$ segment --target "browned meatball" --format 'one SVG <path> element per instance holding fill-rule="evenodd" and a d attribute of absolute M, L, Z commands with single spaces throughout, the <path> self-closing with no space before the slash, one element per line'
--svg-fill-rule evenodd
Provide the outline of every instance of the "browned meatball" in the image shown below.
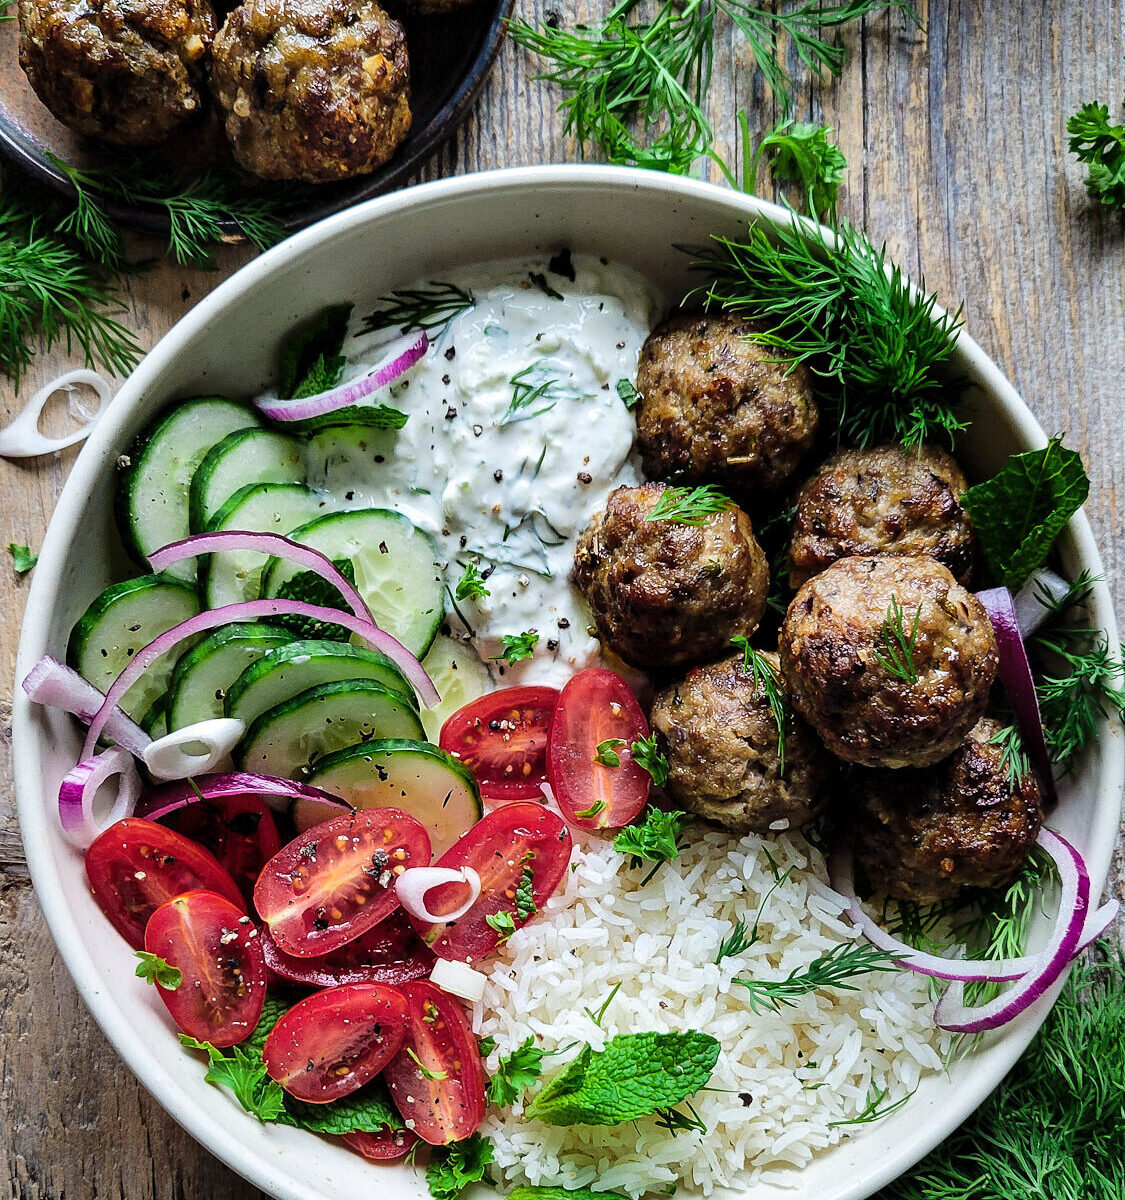
<path fill-rule="evenodd" d="M 999 662 L 991 624 L 979 601 L 957 583 L 948 570 L 930 558 L 858 557 L 841 559 L 803 585 L 791 603 L 782 626 L 780 647 L 782 670 L 796 707 L 834 754 L 856 764 L 897 768 L 932 764 L 951 754 L 983 713 Z"/>
<path fill-rule="evenodd" d="M 609 495 L 605 511 L 596 515 L 578 539 L 573 577 L 590 605 L 601 639 L 626 662 L 643 669 L 664 670 L 714 658 L 729 651 L 732 636 L 753 634 L 764 610 L 768 588 L 768 567 L 745 512 L 733 504 L 694 525 L 667 519 L 649 520 L 666 488 L 660 483 L 647 483 L 637 487 L 619 487 Z"/>
<path fill-rule="evenodd" d="M 641 397 L 636 410 L 638 444 L 647 476 L 692 483 L 719 482 L 736 491 L 776 488 L 789 477 L 812 443 L 819 419 L 808 372 L 803 366 L 776 362 L 776 352 L 747 339 L 761 327 L 736 316 L 678 313 L 650 333 L 641 352 L 636 385 Z"/>
<path fill-rule="evenodd" d="M 848 789 L 849 819 L 857 865 L 872 891 L 903 900 L 953 899 L 963 888 L 1000 886 L 1012 881 L 1032 848 L 1042 823 L 1041 793 L 1033 772 L 1027 772 L 1013 788 L 1005 765 L 1003 748 L 991 741 L 1002 727 L 986 718 L 976 724 L 959 748 L 938 766 L 922 770 L 860 772 L 855 775 Z"/>
<path fill-rule="evenodd" d="M 236 159 L 243 167 L 264 178 L 331 181 L 373 171 L 391 157 L 410 129 L 409 64 L 403 27 L 372 0 L 249 0 L 231 13 L 215 41 L 212 89 L 225 115 L 226 132 Z"/>
<path fill-rule="evenodd" d="M 19 0 L 20 64 L 37 95 L 57 119 L 77 132 L 122 145 L 151 145 L 166 139 L 182 122 L 198 114 L 204 106 L 204 70 L 216 30 L 216 18 L 208 0 Z"/>
<path fill-rule="evenodd" d="M 867 555 L 929 555 L 948 568 L 961 584 L 969 584 L 975 547 L 971 524 L 959 501 L 968 484 L 954 459 L 939 447 L 928 445 L 913 453 L 898 444 L 870 448 L 841 450 L 829 458 L 798 492 L 789 556 L 791 585 L 796 588 L 841 557 Z"/>
<path fill-rule="evenodd" d="M 649 720 L 670 765 L 665 791 L 676 803 L 735 832 L 765 834 L 804 825 L 819 808 L 830 760 L 809 727 L 787 705 L 784 686 L 777 677 L 777 655 L 762 654 L 774 671 L 779 696 L 784 707 L 784 764 L 779 756 L 778 726 L 767 696 L 740 653 L 722 661 L 690 670 L 683 679 L 656 692 Z"/>

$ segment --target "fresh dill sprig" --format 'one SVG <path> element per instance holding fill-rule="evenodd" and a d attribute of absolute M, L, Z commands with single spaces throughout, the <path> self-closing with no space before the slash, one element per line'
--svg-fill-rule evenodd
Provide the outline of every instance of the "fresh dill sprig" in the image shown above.
<path fill-rule="evenodd" d="M 827 1127 L 835 1127 L 868 1124 L 895 1111 L 904 1105 L 913 1096 L 914 1091 L 889 1104 L 882 1106 L 889 1092 L 889 1087 L 883 1089 L 873 1084 L 868 1091 L 864 1109 L 854 1118 L 829 1122 Z"/>
<path fill-rule="evenodd" d="M 828 218 L 836 213 L 838 190 L 848 167 L 846 158 L 835 143 L 828 141 L 834 128 L 784 119 L 761 139 L 756 152 L 749 164 L 745 190 L 756 194 L 758 190 L 758 171 L 763 159 L 775 180 L 797 184 L 800 199 L 811 216 Z M 740 112 L 740 124 L 746 129 L 745 114 Z"/>
<path fill-rule="evenodd" d="M 501 426 L 531 419 L 543 414 L 555 407 L 557 400 L 550 394 L 559 384 L 555 378 L 544 375 L 543 363 L 528 365 L 509 379 L 509 384 L 512 388 L 512 398 L 506 411 L 500 422 Z M 542 381 L 538 383 L 532 382 L 531 376 L 539 376 Z M 541 401 L 546 401 L 533 411 L 527 411 Z"/>
<path fill-rule="evenodd" d="M 485 578 L 480 572 L 476 563 L 470 561 L 465 564 L 463 573 L 455 587 L 455 600 L 479 599 L 492 595 L 485 583 Z"/>
<path fill-rule="evenodd" d="M 534 629 L 517 634 L 503 635 L 501 639 L 503 650 L 499 653 L 490 657 L 490 661 L 504 661 L 511 665 L 533 656 L 534 649 L 539 640 L 539 635 Z"/>
<path fill-rule="evenodd" d="M 888 674 L 915 685 L 919 678 L 914 656 L 921 614 L 921 602 L 916 610 L 909 635 L 907 635 L 904 625 L 905 612 L 897 597 L 892 595 L 878 635 L 883 649 L 875 648 L 874 658 Z"/>
<path fill-rule="evenodd" d="M 853 980 L 863 975 L 878 972 L 892 972 L 899 969 L 891 955 L 871 945 L 845 942 L 820 955 L 807 968 L 795 968 L 784 980 L 736 979 L 732 981 L 747 990 L 750 1009 L 755 1015 L 766 1009 L 778 1011 L 784 1006 L 793 1006 L 802 996 L 823 989 L 859 990 Z"/>
<path fill-rule="evenodd" d="M 476 300 L 471 290 L 461 288 L 450 282 L 430 280 L 428 288 L 404 289 L 395 290 L 380 298 L 381 307 L 364 318 L 364 330 L 369 333 L 396 327 L 404 334 L 414 331 L 428 332 L 445 326 L 458 315 L 474 307 Z"/>
<path fill-rule="evenodd" d="M 759 941 L 761 920 L 767 903 L 775 891 L 787 881 L 793 870 L 792 864 L 782 872 L 768 849 L 763 850 L 769 865 L 774 882 L 762 897 L 748 934 L 744 918 L 739 918 L 736 922 L 731 934 L 721 943 L 714 962 L 718 964 L 726 957 L 736 955 L 743 952 Z"/>
<path fill-rule="evenodd" d="M 752 675 L 756 688 L 764 695 L 777 729 L 777 754 L 779 762 L 779 775 L 784 776 L 786 763 L 786 708 L 779 675 L 768 659 L 750 646 L 749 639 L 743 636 L 731 637 L 731 642 L 743 650 L 743 671 Z"/>
<path fill-rule="evenodd" d="M 966 425 L 955 413 L 956 390 L 940 377 L 953 352 L 962 322 L 960 311 L 938 315 L 936 296 L 925 294 L 924 280 L 915 290 L 880 248 L 848 223 L 840 221 L 830 242 L 822 241 L 795 217 L 791 226 L 752 222 L 744 239 L 718 238 L 696 254 L 695 268 L 710 274 L 710 283 L 693 293 L 725 310 L 750 317 L 764 326 L 752 339 L 788 359 L 804 363 L 820 382 L 824 413 L 837 440 L 865 446 L 882 441 L 899 441 L 910 448 L 942 435 L 949 439 Z"/>
<path fill-rule="evenodd" d="M 657 1125 L 674 1136 L 680 1132 L 686 1132 L 695 1131 L 705 1133 L 709 1130 L 689 1101 L 685 1103 L 691 1115 L 686 1114 L 678 1109 L 670 1107 L 661 1107 L 656 1109 L 653 1114 Z"/>
<path fill-rule="evenodd" d="M 696 526 L 703 525 L 710 516 L 724 511 L 732 506 L 732 501 L 713 485 L 691 486 L 668 486 L 663 489 L 656 505 L 650 510 L 645 519 L 650 522 L 665 521 Z"/>
<path fill-rule="evenodd" d="M 598 1027 L 601 1028 L 601 1023 L 612 1002 L 623 984 L 619 981 L 613 987 L 600 1007 L 596 1012 L 585 1006 L 583 1010 Z"/>
<path fill-rule="evenodd" d="M 1029 761 L 1018 726 L 1010 725 L 1000 729 L 990 737 L 989 743 L 1001 747 L 1001 769 L 1005 771 L 1010 787 L 1014 790 L 1019 787 L 1021 781 L 1026 778 L 1031 769 Z"/>

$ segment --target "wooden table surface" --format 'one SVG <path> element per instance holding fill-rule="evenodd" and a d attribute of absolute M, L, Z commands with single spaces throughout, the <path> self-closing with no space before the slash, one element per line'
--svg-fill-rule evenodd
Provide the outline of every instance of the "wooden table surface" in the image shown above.
<path fill-rule="evenodd" d="M 921 5 L 925 34 L 883 15 L 848 34 L 849 62 L 840 81 L 827 86 L 801 78 L 797 118 L 830 122 L 852 167 L 840 197 L 843 214 L 889 244 L 893 257 L 951 306 L 964 299 L 968 329 L 1008 374 L 1049 432 L 1060 431 L 1083 453 L 1094 481 L 1088 509 L 1113 588 L 1120 624 L 1125 614 L 1125 218 L 1090 204 L 1081 183 L 1081 169 L 1066 153 L 1065 117 L 1083 102 L 1096 98 L 1116 108 L 1125 92 L 1125 0 L 932 0 Z M 14 1200 L 245 1200 L 261 1195 L 192 1141 L 137 1084 L 86 1013 L 41 920 L 21 856 L 9 785 L 0 797 L 0 1136 L 6 1165 L 0 1196 Z M 563 135 L 552 89 L 533 80 L 533 63 L 508 43 L 471 119 L 420 177 L 426 179 L 500 166 L 576 159 L 578 148 Z M 209 274 L 165 265 L 131 282 L 128 321 L 148 347 L 196 301 L 250 256 L 236 247 L 223 252 L 218 272 Z M 15 541 L 37 547 L 74 456 L 73 451 L 43 462 L 0 463 L 0 546 Z M 733 154 L 736 110 L 745 106 L 754 131 L 771 127 L 778 114 L 747 61 L 728 40 L 720 47 L 709 99 L 721 151 Z M 27 582 L 0 568 L 0 659 L 4 680 L 11 680 Z M 69 365 L 64 352 L 39 357 L 21 392 L 21 399 Z M 10 713 L 5 703 L 0 731 L 0 777 L 10 781 Z M 520 0 L 516 11 L 543 16 L 557 4 Z M 2 384 L 5 421 L 21 404 Z M 1125 869 L 1118 853 L 1113 887 L 1125 896 Z M 598 1 L 578 7 L 578 18 L 595 17 L 606 9 Z"/>

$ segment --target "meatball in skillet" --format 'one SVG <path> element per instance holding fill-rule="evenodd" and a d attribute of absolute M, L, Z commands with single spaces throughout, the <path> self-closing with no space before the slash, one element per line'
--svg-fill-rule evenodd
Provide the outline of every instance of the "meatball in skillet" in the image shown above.
<path fill-rule="evenodd" d="M 371 0 L 249 0 L 231 13 L 215 41 L 212 89 L 224 115 L 226 132 L 236 159 L 244 168 L 264 178 L 332 181 L 373 171 L 391 157 L 410 129 L 409 64 L 403 27 Z"/>
<path fill-rule="evenodd" d="M 929 557 L 858 557 L 841 559 L 803 585 L 790 604 L 782 626 L 780 645 L 782 671 L 796 708 L 836 756 L 860 765 L 899 768 L 934 764 L 953 752 L 983 713 L 999 662 L 990 620 L 978 600 L 958 584 L 946 568 Z"/>
<path fill-rule="evenodd" d="M 656 692 L 649 720 L 670 766 L 665 791 L 677 804 L 736 833 L 764 834 L 805 825 L 819 808 L 831 761 L 808 726 L 785 704 L 783 762 L 779 755 L 779 731 L 767 694 L 740 653 L 716 663 L 691 669 L 684 678 Z M 785 687 L 777 677 L 777 655 L 762 654 L 773 671 L 780 698 L 785 702 Z"/>
<path fill-rule="evenodd" d="M 641 398 L 636 410 L 638 444 L 646 476 L 690 483 L 717 482 L 741 494 L 754 489 L 777 489 L 792 473 L 813 441 L 819 418 L 808 372 L 803 366 L 776 362 L 777 352 L 747 339 L 761 327 L 739 317 L 707 313 L 678 313 L 652 331 L 641 350 L 636 385 Z"/>
<path fill-rule="evenodd" d="M 983 718 L 949 759 L 927 770 L 856 772 L 851 781 L 847 795 L 856 863 L 872 890 L 894 898 L 923 901 L 955 898 L 964 888 L 1004 886 L 1014 878 L 1034 845 L 1043 819 L 1040 788 L 1031 770 L 1014 784 L 1010 781 L 1002 747 L 991 742 L 1002 726 Z"/>
<path fill-rule="evenodd" d="M 913 452 L 897 444 L 861 449 L 845 449 L 831 456 L 799 489 L 789 554 L 791 587 L 796 588 L 841 557 L 869 555 L 928 555 L 947 567 L 961 585 L 968 585 L 974 559 L 974 539 L 971 524 L 959 501 L 968 485 L 958 464 L 943 449 L 929 444 Z"/>
<path fill-rule="evenodd" d="M 636 487 L 618 487 L 608 497 L 605 511 L 597 514 L 577 540 L 573 577 L 591 608 L 601 640 L 627 663 L 651 671 L 670 670 L 728 653 L 732 636 L 753 634 L 765 607 L 769 581 L 767 564 L 745 512 L 733 504 L 693 525 L 670 519 L 651 519 L 666 489 L 664 484 L 646 483 Z"/>
<path fill-rule="evenodd" d="M 202 111 L 205 101 L 204 73 L 217 25 L 209 0 L 19 0 L 19 61 L 34 91 L 57 119 L 77 132 L 121 145 L 146 146 L 162 142 L 179 126 Z"/>

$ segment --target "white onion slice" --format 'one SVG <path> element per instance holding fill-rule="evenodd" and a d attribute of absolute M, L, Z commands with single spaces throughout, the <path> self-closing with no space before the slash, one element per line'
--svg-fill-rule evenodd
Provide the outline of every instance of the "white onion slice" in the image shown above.
<path fill-rule="evenodd" d="M 197 774 L 209 773 L 229 764 L 231 753 L 246 731 L 245 721 L 232 718 L 212 718 L 184 726 L 149 744 L 143 752 L 144 763 L 153 777 L 161 781 L 181 780 Z"/>
<path fill-rule="evenodd" d="M 60 451 L 82 442 L 90 433 L 112 396 L 111 384 L 96 372 L 84 368 L 67 372 L 47 384 L 34 394 L 16 418 L 0 432 L 0 456 L 11 458 L 27 458 Z M 39 431 L 38 422 L 48 402 L 56 392 L 72 389 L 76 385 L 86 385 L 93 389 L 98 399 L 97 408 L 82 427 L 69 435 L 51 439 Z"/>
<path fill-rule="evenodd" d="M 31 668 L 21 685 L 31 700 L 39 704 L 59 708 L 89 723 L 105 702 L 105 695 L 75 671 L 51 656 L 44 656 Z M 106 736 L 132 753 L 139 756 L 153 739 L 121 709 L 115 707 L 108 717 L 104 730 Z"/>
<path fill-rule="evenodd" d="M 1014 610 L 1021 635 L 1025 639 L 1031 636 L 1045 621 L 1052 611 L 1044 601 L 1057 604 L 1068 594 L 1070 586 L 1065 579 L 1044 567 L 1033 573 L 1014 598 Z"/>
<path fill-rule="evenodd" d="M 59 818 L 64 833 L 74 846 L 83 851 L 103 832 L 118 821 L 132 815 L 141 794 L 142 785 L 131 754 L 121 747 L 114 746 L 76 765 L 63 779 L 58 795 Z M 99 789 L 114 777 L 118 777 L 117 793 L 108 813 L 101 820 L 94 814 L 94 802 Z"/>
<path fill-rule="evenodd" d="M 444 991 L 469 1003 L 477 1003 L 482 999 L 487 981 L 487 976 L 461 961 L 437 958 L 429 978 L 432 983 Z"/>
<path fill-rule="evenodd" d="M 409 914 L 419 920 L 434 924 L 447 923 L 457 920 L 471 909 L 480 895 L 482 886 L 479 874 L 472 868 L 465 866 L 456 869 L 433 866 L 409 868 L 396 879 L 395 886 L 399 901 Z M 425 897 L 432 888 L 451 883 L 461 883 L 469 885 L 469 896 L 457 909 L 445 914 L 433 914 L 426 908 Z"/>

